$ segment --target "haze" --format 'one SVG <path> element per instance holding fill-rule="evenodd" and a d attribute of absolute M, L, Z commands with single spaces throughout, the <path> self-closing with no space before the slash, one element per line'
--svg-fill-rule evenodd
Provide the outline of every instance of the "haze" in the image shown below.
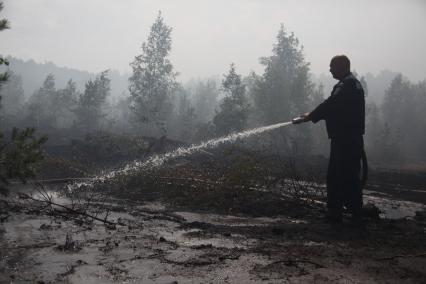
<path fill-rule="evenodd" d="M 426 47 L 426 2 L 420 0 L 402 1 L 282 1 L 232 0 L 201 1 L 197 0 L 173 1 L 159 0 L 155 1 L 133 0 L 124 1 L 102 0 L 30 0 L 6 0 L 3 16 L 11 22 L 11 29 L 2 33 L 0 53 L 24 59 L 33 59 L 37 62 L 51 61 L 58 65 L 93 72 L 99 72 L 106 69 L 116 69 L 125 73 L 130 72 L 129 64 L 141 51 L 141 45 L 147 38 L 151 27 L 160 9 L 167 24 L 173 28 L 171 60 L 176 70 L 180 73 L 179 80 L 187 80 L 193 77 L 204 77 L 226 73 L 230 63 L 234 62 L 242 74 L 248 74 L 251 70 L 262 73 L 259 57 L 270 55 L 280 24 L 284 24 L 288 32 L 294 32 L 304 46 L 306 59 L 310 63 L 313 73 L 327 73 L 329 60 L 334 54 L 345 53 L 352 59 L 354 69 L 361 73 L 377 73 L 385 69 L 397 71 L 416 81 L 425 79 L 426 58 L 424 54 Z"/>

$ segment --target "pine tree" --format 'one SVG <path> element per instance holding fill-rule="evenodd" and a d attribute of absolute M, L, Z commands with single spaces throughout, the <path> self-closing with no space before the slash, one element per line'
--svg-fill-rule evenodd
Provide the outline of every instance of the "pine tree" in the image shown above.
<path fill-rule="evenodd" d="M 220 109 L 212 120 L 218 134 L 228 134 L 232 132 L 237 132 L 242 130 L 246 127 L 247 123 L 249 108 L 245 95 L 246 89 L 245 85 L 241 81 L 241 76 L 235 72 L 235 65 L 231 64 L 229 72 L 222 82 L 222 91 L 226 94 L 220 105 Z"/>
<path fill-rule="evenodd" d="M 385 133 L 384 128 L 381 117 L 379 107 L 373 102 L 371 102 L 366 104 L 366 116 L 365 123 L 366 121 L 365 130 L 365 147 L 371 157 L 375 158 L 379 158 L 380 152 L 381 152 L 380 148 L 384 145 L 381 140 L 382 134 Z"/>
<path fill-rule="evenodd" d="M 399 128 L 403 125 L 403 121 L 405 106 L 408 99 L 410 98 L 412 91 L 411 92 L 412 87 L 409 81 L 404 78 L 401 73 L 392 80 L 390 87 L 385 91 L 385 95 L 383 101 L 382 107 L 383 113 L 383 119 L 393 128 Z"/>
<path fill-rule="evenodd" d="M 14 128 L 9 138 L 5 138 L 4 134 L 0 132 L 0 193 L 6 195 L 7 193 L 10 179 L 19 179 L 24 182 L 26 182 L 28 178 L 35 177 L 36 167 L 42 159 L 43 157 L 41 149 L 41 145 L 46 142 L 47 137 L 43 136 L 39 138 L 35 137 L 35 129 L 31 128 L 28 128 L 21 130 Z M 0 22 L 0 31 L 1 31 L 8 27 L 8 21 L 3 18 Z M 2 83 L 6 81 L 8 77 L 7 74 L 0 74 L 0 88 Z M 0 57 L 0 65 L 4 64 L 8 65 L 7 61 Z M 0 2 L 0 12 L 3 8 L 3 2 Z"/>
<path fill-rule="evenodd" d="M 133 70 L 133 74 L 129 79 L 129 89 L 132 100 L 131 108 L 137 119 L 141 123 L 147 124 L 157 133 L 161 129 L 166 131 L 167 125 L 167 121 L 173 112 L 173 106 L 171 102 L 171 96 L 176 89 L 177 85 L 175 78 L 177 74 L 173 70 L 173 66 L 168 58 L 171 48 L 172 41 L 171 34 L 172 29 L 165 24 L 160 11 L 156 20 L 152 26 L 147 42 L 142 44 L 142 54 L 135 57 L 135 60 L 130 64 Z"/>
<path fill-rule="evenodd" d="M 56 98 L 53 103 L 54 107 L 57 111 L 57 128 L 68 128 L 72 125 L 75 116 L 73 111 L 77 108 L 77 104 L 79 96 L 78 91 L 77 93 L 76 83 L 70 79 L 64 89 L 58 90 Z"/>
<path fill-rule="evenodd" d="M 76 109 L 74 111 L 77 120 L 76 122 L 76 126 L 88 132 L 94 131 L 99 129 L 100 125 L 101 118 L 105 116 L 102 108 L 106 100 L 110 93 L 110 80 L 107 75 L 108 75 L 108 70 L 104 71 L 98 76 L 93 80 L 89 80 L 86 84 L 84 93 L 79 96 Z"/>
<path fill-rule="evenodd" d="M 192 141 L 194 135 L 195 117 L 195 110 L 190 101 L 188 92 L 183 88 L 179 88 L 177 93 L 178 99 L 176 106 L 176 117 L 174 121 L 173 127 L 176 134 L 175 136 L 180 140 L 189 142 Z"/>
<path fill-rule="evenodd" d="M 306 112 L 311 104 L 310 100 L 313 90 L 313 85 L 309 77 L 309 64 L 305 62 L 303 52 L 303 47 L 299 47 L 299 41 L 292 32 L 289 36 L 286 32 L 282 24 L 277 36 L 277 41 L 274 45 L 272 55 L 268 57 L 261 58 L 261 64 L 265 66 L 265 72 L 258 81 L 254 91 L 255 105 L 257 109 L 261 114 L 264 123 L 269 124 L 287 121 L 299 114 Z"/>
<path fill-rule="evenodd" d="M 34 128 L 28 128 L 21 130 L 14 128 L 9 139 L 7 138 L 0 132 L 0 193 L 5 195 L 8 193 L 9 179 L 18 179 L 25 183 L 29 177 L 30 178 L 35 177 L 37 167 L 43 158 L 43 153 L 40 146 L 47 141 L 47 136 L 43 136 L 39 138 L 36 138 Z"/>
<path fill-rule="evenodd" d="M 256 116 L 260 118 L 261 124 L 265 125 L 289 121 L 293 118 L 312 109 L 313 103 L 314 86 L 310 79 L 309 68 L 309 63 L 305 62 L 303 51 L 303 47 L 299 47 L 299 42 L 293 33 L 287 34 L 282 24 L 277 36 L 277 42 L 274 44 L 271 56 L 261 58 L 261 64 L 265 66 L 265 70 L 263 74 L 257 81 L 253 89 L 253 94 L 255 105 Z M 280 135 L 280 139 L 274 138 L 273 141 L 280 141 L 278 147 L 294 153 L 309 153 L 313 145 L 313 139 L 310 125 L 303 125 L 300 127 L 283 130 L 278 130 L 271 135 Z"/>
<path fill-rule="evenodd" d="M 216 81 L 212 80 L 213 79 L 209 79 L 205 81 L 200 81 L 196 84 L 193 97 L 195 110 L 195 116 L 198 123 L 206 123 L 214 117 L 217 104 L 217 100 L 219 93 Z"/>
<path fill-rule="evenodd" d="M 426 104 L 426 82 L 413 83 L 400 74 L 394 78 L 389 87 L 385 92 L 382 108 L 383 116 L 383 121 L 388 124 L 389 132 L 388 136 L 394 142 L 390 144 L 393 148 L 390 150 L 400 153 L 399 157 L 418 160 L 422 154 L 424 155 L 424 143 L 426 140 L 423 135 L 426 124 L 426 118 L 424 111 Z M 398 157 L 397 154 L 392 157 Z M 425 158 L 423 155 L 423 161 Z"/>
<path fill-rule="evenodd" d="M 4 115 L 7 120 L 12 120 L 17 121 L 18 117 L 22 115 L 22 108 L 24 104 L 25 95 L 22 84 L 22 80 L 21 76 L 17 75 L 12 72 L 9 72 L 7 81 L 2 84 L 0 91 L 1 100 L 0 103 L 0 107 L 2 110 L 2 116 Z"/>
<path fill-rule="evenodd" d="M 34 126 L 37 128 L 48 129 L 54 128 L 56 125 L 56 115 L 57 111 L 52 104 L 56 100 L 57 94 L 55 83 L 55 79 L 53 74 L 49 74 L 44 81 L 42 87 L 37 90 L 31 97 L 28 102 L 27 109 L 28 114 L 26 119 L 29 125 Z"/>

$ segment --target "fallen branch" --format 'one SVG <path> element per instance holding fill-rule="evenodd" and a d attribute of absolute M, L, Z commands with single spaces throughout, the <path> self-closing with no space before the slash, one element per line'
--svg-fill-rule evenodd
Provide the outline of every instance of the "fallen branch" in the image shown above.
<path fill-rule="evenodd" d="M 99 221 L 109 225 L 117 225 L 117 223 L 106 220 L 106 218 L 102 219 L 100 218 L 83 211 L 78 210 L 67 207 L 67 206 L 56 203 L 49 199 L 45 200 L 36 199 L 29 195 L 21 193 L 23 195 L 28 199 L 45 204 L 47 204 L 51 206 L 57 206 L 57 207 L 65 209 L 68 213 L 72 213 L 72 214 L 85 216 L 91 218 L 91 219 Z"/>

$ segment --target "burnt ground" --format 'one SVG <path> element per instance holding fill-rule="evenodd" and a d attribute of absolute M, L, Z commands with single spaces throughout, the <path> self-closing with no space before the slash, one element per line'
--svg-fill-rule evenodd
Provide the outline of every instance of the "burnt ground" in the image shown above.
<path fill-rule="evenodd" d="M 324 221 L 324 187 L 319 181 L 309 180 L 309 175 L 299 175 L 289 163 L 285 165 L 287 172 L 254 155 L 240 155 L 236 158 L 228 153 L 224 158 L 215 153 L 215 160 L 209 155 L 203 158 L 195 157 L 191 161 L 181 160 L 157 170 L 120 175 L 105 183 L 96 183 L 94 187 L 80 186 L 71 192 L 61 185 L 46 185 L 41 192 L 35 191 L 33 186 L 22 187 L 17 185 L 8 198 L 1 201 L 0 228 L 0 283 L 423 283 L 426 278 L 426 242 L 425 189 L 422 185 L 424 175 L 407 175 L 402 182 L 393 182 L 394 173 L 373 176 L 365 194 L 365 203 L 374 203 L 382 211 L 379 217 L 373 209 L 364 226 L 353 226 L 346 217 L 343 225 L 330 225 Z"/>
<path fill-rule="evenodd" d="M 0 236 L 0 283 L 284 283 L 423 283 L 426 276 L 425 217 L 418 213 L 417 217 L 400 219 L 370 218 L 364 228 L 353 227 L 346 221 L 342 226 L 332 226 L 323 221 L 321 207 L 307 206 L 283 202 L 281 214 L 267 217 L 250 214 L 218 214 L 211 211 L 191 209 L 182 205 L 174 206 L 164 201 L 149 201 L 143 202 L 126 199 L 111 199 L 102 203 L 93 202 L 87 212 L 94 212 L 100 208 L 110 213 L 108 219 L 113 225 L 77 217 L 62 210 L 52 211 L 20 195 L 9 198 L 8 215 L 3 214 Z M 70 201 L 53 196 L 62 204 Z M 263 205 L 267 207 L 268 197 Z"/>

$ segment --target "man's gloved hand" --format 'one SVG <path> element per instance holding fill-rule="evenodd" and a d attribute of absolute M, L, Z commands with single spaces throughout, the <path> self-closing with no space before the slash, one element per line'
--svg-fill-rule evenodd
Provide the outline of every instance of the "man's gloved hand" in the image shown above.
<path fill-rule="evenodd" d="M 295 124 L 299 124 L 301 123 L 310 121 L 309 113 L 304 113 L 306 114 L 303 114 L 296 118 L 292 119 L 292 123 Z"/>

